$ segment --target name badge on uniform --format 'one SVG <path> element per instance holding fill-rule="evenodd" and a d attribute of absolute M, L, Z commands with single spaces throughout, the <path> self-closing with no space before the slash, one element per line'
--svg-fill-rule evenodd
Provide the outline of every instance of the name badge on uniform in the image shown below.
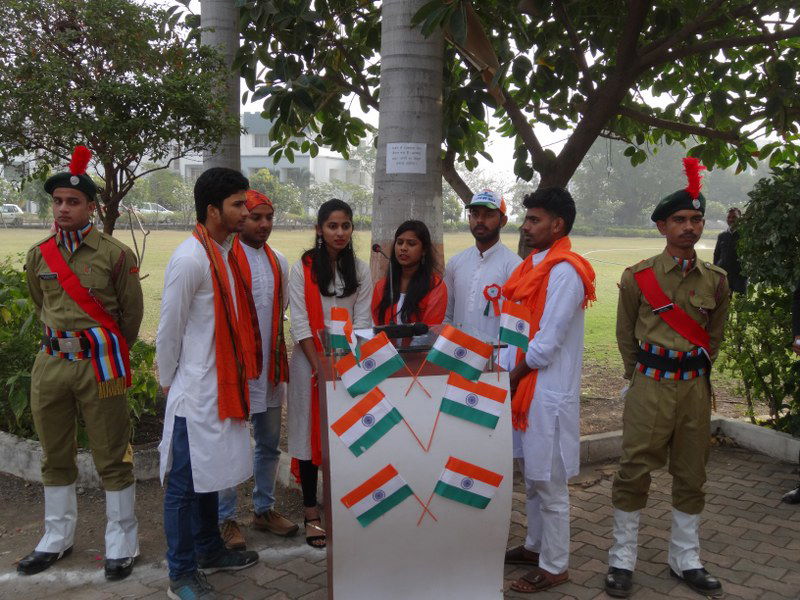
<path fill-rule="evenodd" d="M 42 280 L 57 280 L 58 278 L 58 274 L 56 273 L 40 273 L 38 277 Z"/>

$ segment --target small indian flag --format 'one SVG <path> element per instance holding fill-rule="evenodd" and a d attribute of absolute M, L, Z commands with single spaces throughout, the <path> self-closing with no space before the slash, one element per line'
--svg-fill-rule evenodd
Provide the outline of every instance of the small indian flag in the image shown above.
<path fill-rule="evenodd" d="M 405 363 L 391 343 L 385 333 L 381 332 L 372 339 L 362 344 L 360 351 L 360 364 L 353 354 L 348 354 L 336 363 L 336 368 L 346 386 L 349 393 L 354 397 L 370 391 L 398 370 L 404 367 Z"/>
<path fill-rule="evenodd" d="M 344 350 L 356 354 L 356 345 L 353 333 L 353 327 L 349 313 L 346 308 L 340 307 L 331 307 L 330 335 L 330 342 L 331 348 Z"/>
<path fill-rule="evenodd" d="M 361 525 L 365 527 L 413 494 L 412 490 L 393 466 L 389 464 L 356 488 L 341 498 L 342 503 L 353 512 Z"/>
<path fill-rule="evenodd" d="M 385 397 L 379 388 L 375 388 L 332 424 L 331 428 L 349 448 L 355 456 L 359 456 L 373 445 L 395 425 L 403 420 L 399 412 Z"/>
<path fill-rule="evenodd" d="M 434 490 L 435 493 L 446 498 L 481 509 L 486 508 L 496 492 L 503 478 L 500 474 L 491 471 L 451 456 L 448 460 Z"/>
<path fill-rule="evenodd" d="M 496 427 L 507 394 L 505 389 L 483 382 L 472 382 L 453 372 L 449 376 L 440 407 L 441 412 L 493 429 Z"/>
<path fill-rule="evenodd" d="M 531 326 L 531 314 L 529 309 L 522 305 L 511 301 L 506 300 L 503 304 L 501 313 L 499 335 L 500 341 L 516 347 L 524 351 L 528 348 L 530 338 Z"/>
<path fill-rule="evenodd" d="M 441 332 L 427 356 L 427 361 L 457 373 L 470 380 L 476 381 L 480 376 L 492 351 L 492 346 L 464 333 L 448 324 Z"/>

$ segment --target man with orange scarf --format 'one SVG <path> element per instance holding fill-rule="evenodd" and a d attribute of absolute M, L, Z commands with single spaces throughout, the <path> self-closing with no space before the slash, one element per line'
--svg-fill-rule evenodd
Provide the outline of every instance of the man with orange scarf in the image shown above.
<path fill-rule="evenodd" d="M 587 260 L 572 251 L 568 235 L 575 220 L 576 208 L 571 195 L 563 187 L 542 188 L 525 197 L 523 203 L 527 210 L 522 229 L 526 243 L 534 251 L 514 271 L 503 288 L 503 297 L 531 310 L 531 339 L 526 352 L 513 365 L 510 376 L 514 433 L 514 457 L 520 459 L 526 488 L 527 536 L 524 544 L 506 551 L 506 563 L 527 565 L 533 568 L 510 586 L 514 591 L 529 593 L 545 590 L 568 581 L 569 544 L 570 540 L 568 479 L 579 473 L 579 401 L 584 332 L 584 310 L 595 297 L 595 274 Z"/>
<path fill-rule="evenodd" d="M 270 532 L 280 536 L 290 536 L 297 532 L 298 526 L 274 510 L 274 487 L 280 453 L 281 409 L 288 379 L 287 353 L 283 332 L 284 311 L 288 304 L 288 264 L 284 256 L 271 248 L 267 242 L 272 230 L 274 208 L 270 198 L 259 192 L 249 189 L 246 194 L 246 206 L 249 212 L 242 229 L 233 241 L 231 252 L 253 297 L 262 346 L 261 375 L 249 382 L 250 414 L 255 445 L 254 450 L 253 528 Z M 222 537 L 229 549 L 246 549 L 245 539 L 235 519 L 237 496 L 235 487 L 219 491 L 219 520 Z"/>
<path fill-rule="evenodd" d="M 170 598 L 209 597 L 211 588 L 200 571 L 238 570 L 257 563 L 256 553 L 226 550 L 218 526 L 218 491 L 238 485 L 253 475 L 253 467 L 247 419 L 250 413 L 248 379 L 258 378 L 261 365 L 261 347 L 253 301 L 236 260 L 231 257 L 229 235 L 241 230 L 248 215 L 245 194 L 250 183 L 240 172 L 222 167 L 209 169 L 199 176 L 194 188 L 197 223 L 192 235 L 177 247 L 166 268 L 156 346 L 159 377 L 166 399 L 163 437 L 159 447 L 161 479 L 169 472 L 164 497 L 164 527 L 166 535 Z"/>

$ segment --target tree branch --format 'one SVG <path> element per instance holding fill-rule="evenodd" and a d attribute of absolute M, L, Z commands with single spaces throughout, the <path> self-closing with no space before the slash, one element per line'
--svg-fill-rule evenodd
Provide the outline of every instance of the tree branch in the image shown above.
<path fill-rule="evenodd" d="M 715 51 L 727 48 L 744 47 L 787 39 L 800 35 L 800 21 L 797 21 L 792 27 L 767 34 L 744 36 L 735 36 L 702 42 L 675 49 L 671 52 L 669 48 L 661 52 L 655 52 L 641 58 L 638 65 L 641 70 L 677 60 L 695 54 Z"/>
<path fill-rule="evenodd" d="M 711 139 L 717 139 L 725 141 L 729 143 L 736 144 L 741 141 L 740 136 L 734 132 L 717 130 L 704 127 L 665 119 L 628 107 L 620 106 L 618 112 L 621 115 L 652 127 L 656 127 L 704 137 Z"/>
<path fill-rule="evenodd" d="M 517 132 L 534 159 L 540 161 L 545 159 L 544 149 L 538 139 L 532 126 L 520 108 L 510 94 L 504 93 L 505 99 L 503 105 Z"/>
<path fill-rule="evenodd" d="M 565 6 L 561 0 L 555 0 L 554 5 L 555 11 L 564 25 L 572 46 L 574 58 L 583 76 L 582 86 L 587 94 L 587 97 L 594 89 L 594 82 L 584 53 L 581 48 L 579 39 L 573 25 Z"/>
<path fill-rule="evenodd" d="M 665 36 L 645 46 L 641 50 L 641 54 L 645 55 L 655 51 L 659 51 L 665 48 L 669 48 L 686 39 L 691 35 L 705 31 L 728 20 L 728 16 L 711 21 L 706 21 L 707 18 L 715 14 L 726 0 L 715 0 L 702 15 L 697 18 L 690 21 L 682 28 L 673 34 Z M 757 0 L 753 0 L 751 5 Z"/>
<path fill-rule="evenodd" d="M 457 172 L 454 162 L 455 158 L 455 149 L 448 148 L 442 161 L 442 175 L 447 182 L 466 206 L 472 200 L 473 193 L 470 188 Z"/>

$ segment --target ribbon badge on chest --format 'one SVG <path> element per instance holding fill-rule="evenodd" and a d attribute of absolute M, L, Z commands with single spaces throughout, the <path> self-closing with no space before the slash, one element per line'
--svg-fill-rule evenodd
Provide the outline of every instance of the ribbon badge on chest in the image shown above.
<path fill-rule="evenodd" d="M 483 294 L 487 302 L 483 314 L 488 317 L 490 306 L 493 308 L 493 314 L 496 318 L 500 316 L 500 308 L 499 301 L 501 293 L 501 288 L 498 284 L 494 283 L 484 287 Z"/>

